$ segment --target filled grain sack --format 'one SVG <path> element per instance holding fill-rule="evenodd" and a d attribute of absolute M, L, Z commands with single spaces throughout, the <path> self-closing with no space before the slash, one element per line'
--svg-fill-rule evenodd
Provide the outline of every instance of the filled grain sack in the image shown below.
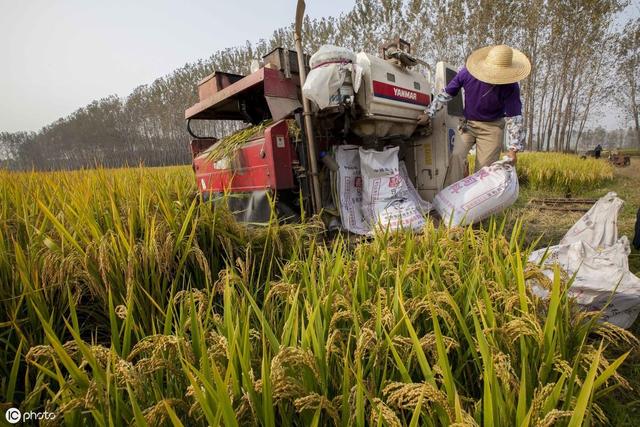
<path fill-rule="evenodd" d="M 369 234 L 371 230 L 364 217 L 362 211 L 362 178 L 360 168 L 360 159 L 358 146 L 352 145 L 341 145 L 336 148 L 335 153 L 335 160 L 338 165 L 337 180 L 338 205 L 343 229 L 356 234 L 365 235 Z"/>
<path fill-rule="evenodd" d="M 519 192 L 519 184 L 515 169 L 507 159 L 503 159 L 481 169 L 477 172 L 445 188 L 436 194 L 433 205 L 446 225 L 452 226 L 472 224 L 502 211 L 512 205 L 517 199 Z"/>
<path fill-rule="evenodd" d="M 377 228 L 384 229 L 421 229 L 425 223 L 423 206 L 416 199 L 417 192 L 411 192 L 410 183 L 402 174 L 398 157 L 399 147 L 393 147 L 380 151 L 360 148 L 359 152 L 362 181 L 362 212 L 367 222 L 372 230 Z"/>

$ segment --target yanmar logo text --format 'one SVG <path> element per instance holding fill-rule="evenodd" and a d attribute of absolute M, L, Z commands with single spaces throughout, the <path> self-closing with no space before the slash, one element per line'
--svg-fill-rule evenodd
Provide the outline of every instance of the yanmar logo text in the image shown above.
<path fill-rule="evenodd" d="M 400 97 L 408 99 L 415 101 L 417 100 L 417 94 L 414 92 L 407 90 L 406 90 L 399 88 L 395 88 L 394 86 L 393 90 L 396 97 Z"/>
<path fill-rule="evenodd" d="M 428 94 L 423 92 L 415 91 L 383 82 L 374 80 L 372 83 L 374 96 L 391 100 L 423 106 L 427 106 L 430 102 L 430 98 Z"/>

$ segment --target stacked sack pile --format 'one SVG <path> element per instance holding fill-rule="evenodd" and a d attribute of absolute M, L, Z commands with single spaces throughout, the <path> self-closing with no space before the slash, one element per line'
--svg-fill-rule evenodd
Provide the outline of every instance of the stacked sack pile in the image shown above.
<path fill-rule="evenodd" d="M 340 215 L 344 229 L 357 234 L 372 235 L 375 229 L 404 229 L 419 230 L 425 225 L 424 216 L 432 209 L 431 204 L 422 200 L 408 177 L 404 163 L 398 160 L 399 147 L 391 147 L 382 151 L 368 150 L 352 145 L 343 145 L 336 148 L 335 155 L 339 168 L 337 176 Z"/>
<path fill-rule="evenodd" d="M 630 251 L 630 244 L 626 235 L 618 238 L 617 221 L 618 214 L 623 202 L 614 192 L 610 192 L 595 203 L 593 207 L 570 229 L 558 245 L 534 251 L 528 261 L 543 265 L 545 275 L 552 279 L 554 274 L 553 267 L 558 264 L 569 276 L 575 276 L 569 292 L 586 310 L 602 310 L 601 320 L 609 322 L 624 328 L 629 328 L 633 323 L 640 312 L 640 279 L 630 272 L 628 262 Z M 531 289 L 541 297 L 547 297 L 548 291 L 535 283 Z"/>

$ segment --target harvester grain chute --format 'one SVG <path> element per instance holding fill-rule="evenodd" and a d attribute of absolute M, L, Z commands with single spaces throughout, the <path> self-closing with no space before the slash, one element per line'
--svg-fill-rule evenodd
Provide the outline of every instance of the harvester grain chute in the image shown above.
<path fill-rule="evenodd" d="M 216 71 L 198 84 L 199 101 L 185 111 L 185 117 L 192 140 L 193 167 L 199 191 L 207 198 L 230 192 L 229 203 L 241 221 L 262 222 L 270 219 L 274 203 L 279 216 L 300 217 L 302 212 L 334 212 L 339 220 L 337 195 L 332 181 L 335 177 L 335 151 L 337 147 L 352 146 L 381 150 L 390 146 L 399 147 L 399 156 L 408 179 L 422 199 L 429 200 L 442 188 L 459 118 L 462 114 L 462 100 L 460 96 L 436 115 L 428 128 L 418 125 L 418 117 L 430 103 L 434 93 L 440 91 L 455 74 L 455 70 L 439 61 L 433 76 L 422 60 L 415 58 L 408 43 L 398 38 L 380 48 L 380 57 L 363 52 L 357 54 L 349 49 L 325 46 L 311 57 L 302 51 L 301 22 L 304 12 L 304 1 L 299 1 L 296 17 L 296 52 L 278 47 L 263 57 L 261 63 L 249 75 L 243 76 Z M 229 137 L 199 138 L 191 129 L 191 123 L 197 120 L 237 120 L 259 127 L 259 131 L 229 151 L 225 159 L 212 157 L 217 145 L 228 144 Z"/>

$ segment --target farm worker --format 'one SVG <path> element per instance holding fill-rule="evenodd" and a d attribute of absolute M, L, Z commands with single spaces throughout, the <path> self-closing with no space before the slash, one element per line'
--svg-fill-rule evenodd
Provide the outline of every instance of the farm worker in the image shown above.
<path fill-rule="evenodd" d="M 599 143 L 595 148 L 594 150 L 595 158 L 598 159 L 601 157 L 602 147 Z"/>
<path fill-rule="evenodd" d="M 476 156 L 475 167 L 476 171 L 498 160 L 501 152 L 504 130 L 506 126 L 509 148 L 508 155 L 515 165 L 517 152 L 523 149 L 525 134 L 523 123 L 519 81 L 527 77 L 531 69 L 530 61 L 522 52 L 505 45 L 485 47 L 472 52 L 465 64 L 442 92 L 438 95 L 419 119 L 419 123 L 426 123 L 463 88 L 465 93 L 464 106 L 464 119 L 458 128 L 459 136 L 455 141 L 444 183 L 445 187 L 464 178 L 467 156 L 474 144 L 476 145 Z"/>

